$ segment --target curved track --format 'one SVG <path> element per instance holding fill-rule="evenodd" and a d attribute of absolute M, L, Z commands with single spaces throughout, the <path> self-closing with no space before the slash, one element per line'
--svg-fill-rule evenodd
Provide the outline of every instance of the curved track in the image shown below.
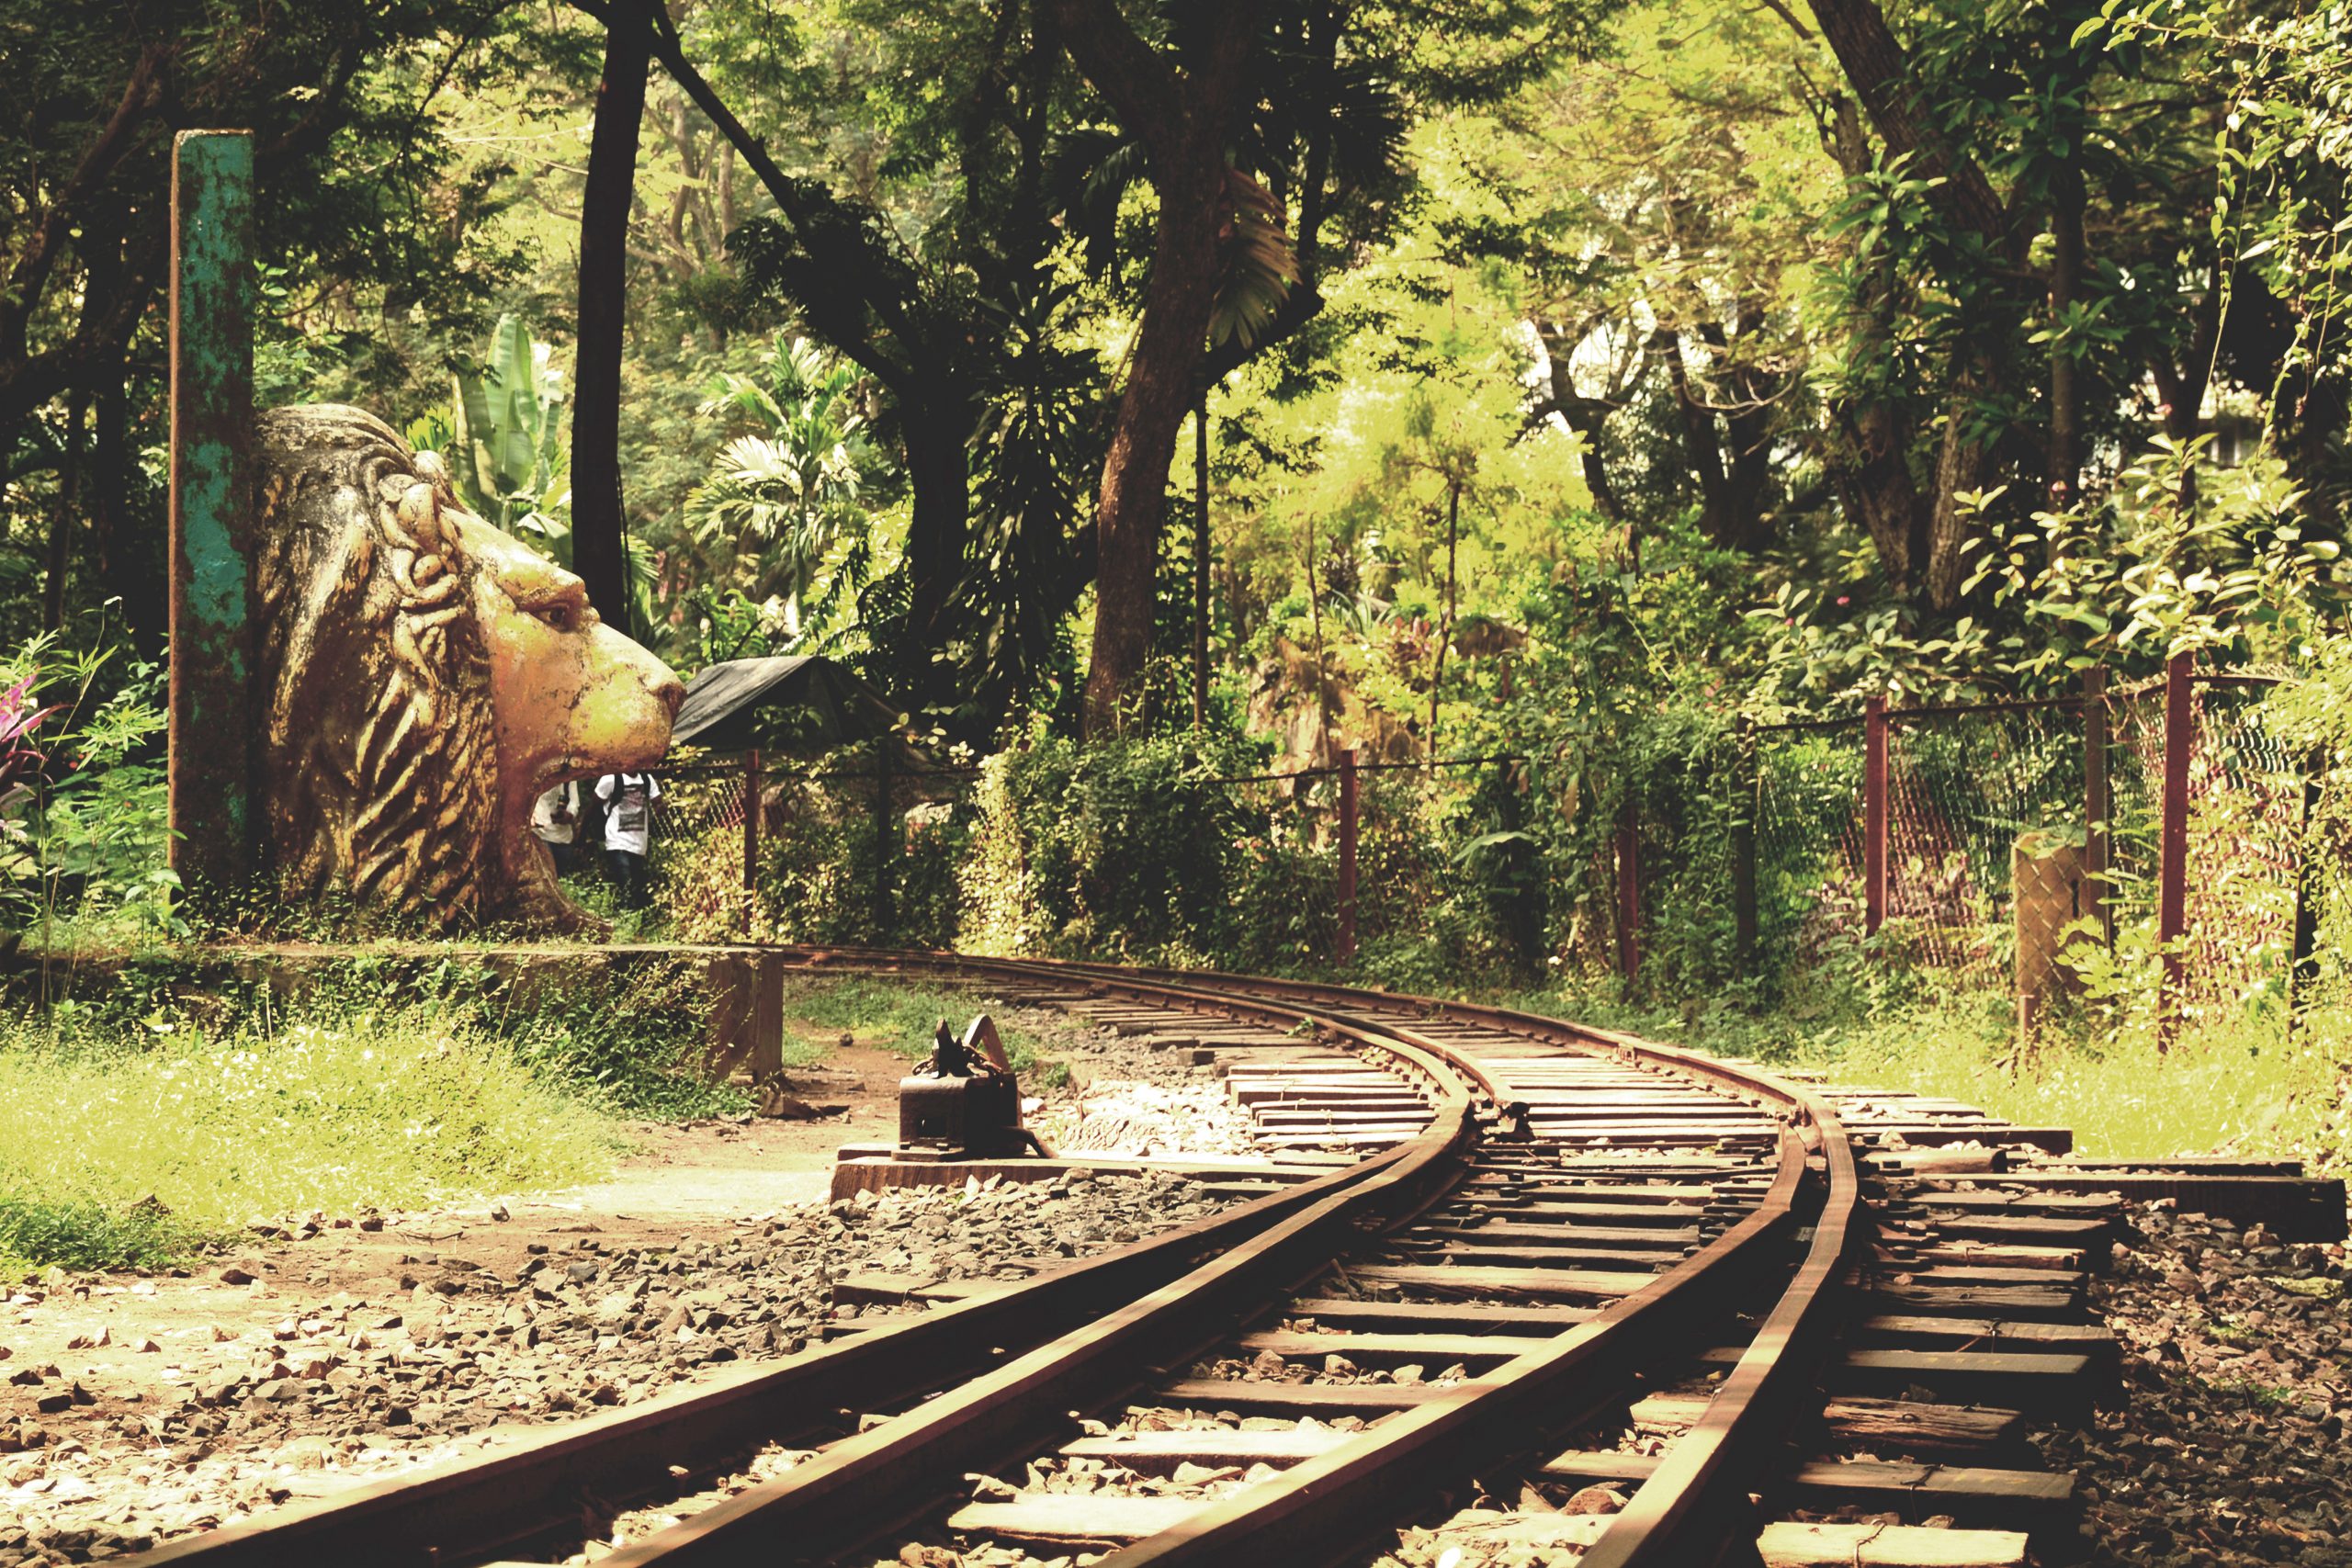
<path fill-rule="evenodd" d="M 1106 1549 L 1114 1564 L 1360 1561 L 1501 1476 L 1524 1483 L 1528 1515 L 1489 1510 L 1595 1568 L 1758 1560 L 1759 1540 L 1774 1562 L 2021 1562 L 2027 1538 L 2007 1529 L 1913 1530 L 1771 1516 L 1854 1500 L 2000 1524 L 2022 1511 L 2047 1526 L 2065 1480 L 2025 1472 L 1822 1460 L 1807 1450 L 1904 1450 L 1950 1455 L 1952 1427 L 2014 1438 L 2016 1420 L 1967 1421 L 1931 1403 L 1891 1414 L 1867 1399 L 1825 1409 L 1825 1386 L 1861 1384 L 1910 1394 L 2007 1376 L 2018 1388 L 2085 1382 L 2079 1336 L 2053 1327 L 2019 1356 L 2007 1325 L 1952 1316 L 1952 1284 L 1910 1284 L 1913 1314 L 1858 1317 L 1853 1276 L 1875 1256 L 1862 1145 L 1831 1093 L 1747 1066 L 1503 1010 L 1251 977 L 867 951 L 788 949 L 789 960 L 814 969 L 919 971 L 985 984 L 1138 1030 L 1185 1018 L 1225 1034 L 1236 1089 L 1278 1137 L 1377 1148 L 1368 1158 L 1149 1240 L 701 1391 L 579 1425 L 514 1453 L 167 1546 L 143 1562 L 456 1563 L 541 1541 L 582 1495 L 645 1495 L 763 1439 L 818 1443 L 809 1461 L 603 1559 L 619 1568 L 830 1561 L 902 1539 L 1020 1541 L 1043 1555 Z M 1609 1442 L 1643 1404 L 1675 1413 L 1662 1452 Z M 1552 1513 L 1549 1501 L 1589 1482 L 1631 1492 L 1617 1512 Z M 1978 1268 L 1968 1300 L 2020 1307 L 2049 1293 Z M 1926 1534 L 1943 1556 L 1905 1557 L 1898 1538 Z"/>

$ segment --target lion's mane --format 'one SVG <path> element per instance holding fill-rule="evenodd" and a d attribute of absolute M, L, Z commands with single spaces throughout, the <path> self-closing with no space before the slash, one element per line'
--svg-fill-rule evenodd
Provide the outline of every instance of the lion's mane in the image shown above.
<path fill-rule="evenodd" d="M 497 872 L 498 781 L 488 660 L 470 589 L 471 572 L 454 514 L 459 510 L 436 457 L 417 454 L 382 421 L 356 408 L 330 404 L 276 410 L 259 418 L 262 477 L 255 546 L 261 626 L 257 691 L 267 700 L 265 775 L 267 852 L 280 894 L 291 901 L 346 897 L 360 908 L 436 924 L 480 923 Z"/>

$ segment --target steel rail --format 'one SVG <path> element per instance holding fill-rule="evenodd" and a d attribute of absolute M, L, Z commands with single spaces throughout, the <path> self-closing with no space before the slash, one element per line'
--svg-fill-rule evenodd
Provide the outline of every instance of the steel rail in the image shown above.
<path fill-rule="evenodd" d="M 1706 1248 L 1546 1348 L 1459 1386 L 1442 1400 L 1382 1422 L 1357 1439 L 1204 1509 L 1175 1528 L 1104 1558 L 1118 1568 L 1205 1562 L 1239 1552 L 1253 1560 L 1329 1558 L 1338 1539 L 1360 1539 L 1366 1507 L 1394 1506 L 1402 1482 L 1429 1490 L 1432 1461 L 1461 1476 L 1503 1448 L 1524 1449 L 1527 1430 L 1573 1428 L 1607 1405 L 1637 1359 L 1668 1353 L 1677 1336 L 1725 1311 L 1731 1297 L 1717 1287 L 1749 1285 L 1792 1224 L 1808 1159 L 1818 1156 L 1824 1171 L 1822 1203 L 1802 1261 L 1699 1423 L 1673 1444 L 1665 1460 L 1580 1561 L 1588 1568 L 1645 1568 L 1710 1562 L 1757 1523 L 1745 1499 L 1752 1472 L 1780 1439 L 1800 1395 L 1811 1387 L 1842 1310 L 1841 1280 L 1866 1232 L 1853 1142 L 1826 1098 L 1795 1083 L 1675 1047 L 1499 1008 L 1306 982 L 1146 969 L 1150 976 L 1184 975 L 1227 994 L 1313 998 L 1317 1003 L 1414 1010 L 1478 1022 L 1513 1034 L 1610 1050 L 1781 1105 L 1785 1118 L 1776 1179 L 1759 1208 Z M 1050 963 L 1053 971 L 1089 980 L 1139 973 L 1085 964 Z M 1463 1065 L 1460 1055 L 1409 1026 L 1389 1024 L 1398 1035 Z M 1570 1393 L 1562 1422 L 1561 1387 L 1583 1373 L 1600 1385 Z"/>
<path fill-rule="evenodd" d="M 488 1459 L 460 1461 L 166 1543 L 131 1560 L 144 1568 L 286 1568 L 323 1561 L 361 1568 L 400 1568 L 471 1559 L 550 1534 L 576 1517 L 581 1495 L 626 1499 L 675 1488 L 673 1466 L 706 1472 L 749 1447 L 827 1427 L 842 1410 L 888 1404 L 991 1373 L 1007 1358 L 1077 1330 L 1196 1272 L 1202 1260 L 1246 1257 L 1302 1215 L 1326 1213 L 1358 1188 L 1398 1189 L 1421 1167 L 1411 1144 L 989 1294 L 940 1306 L 908 1323 L 878 1327 L 773 1365 L 661 1397 L 640 1407 L 582 1419 Z M 1444 1062 L 1401 1042 L 1299 1009 L 1131 977 L 1089 987 L 1206 1004 L 1287 1023 L 1303 1020 L 1383 1054 L 1425 1083 L 1466 1131 L 1471 1105 Z M 1012 977 L 1056 981 L 1052 975 L 1014 968 Z"/>

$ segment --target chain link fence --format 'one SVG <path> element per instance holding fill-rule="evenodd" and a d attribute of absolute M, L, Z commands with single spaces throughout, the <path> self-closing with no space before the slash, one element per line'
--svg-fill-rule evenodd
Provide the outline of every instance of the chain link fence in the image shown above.
<path fill-rule="evenodd" d="M 2163 943 L 2167 682 L 2163 676 L 2110 693 L 2045 702 L 1929 707 L 1760 729 L 1753 738 L 1756 790 L 1754 971 L 1780 975 L 1860 953 L 1951 986 L 2012 988 L 2032 1009 L 2115 963 L 2153 956 Z M 2295 965 L 2307 773 L 2263 717 L 2264 678 L 2190 675 L 2179 888 L 2183 926 L 2173 939 L 2175 1004 L 2208 1006 L 2287 997 Z"/>

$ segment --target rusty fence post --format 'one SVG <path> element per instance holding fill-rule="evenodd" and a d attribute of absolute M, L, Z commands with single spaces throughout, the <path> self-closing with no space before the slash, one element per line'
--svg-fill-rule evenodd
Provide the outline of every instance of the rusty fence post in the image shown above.
<path fill-rule="evenodd" d="M 1640 915 L 1638 838 L 1638 807 L 1630 797 L 1624 805 L 1616 837 L 1617 903 L 1617 938 L 1619 970 L 1628 988 L 1637 977 L 1640 955 L 1637 932 Z"/>
<path fill-rule="evenodd" d="M 2324 858 L 2313 841 L 2326 755 L 2321 749 L 2306 759 L 2298 844 L 2298 867 L 2289 991 L 2290 1031 L 2300 1022 L 2301 1012 L 2319 977 L 2317 955 L 2318 912 L 2324 897 Z"/>
<path fill-rule="evenodd" d="M 2165 676 L 2157 934 L 2162 954 L 2162 975 L 2158 1001 L 2158 1037 L 2160 1047 L 2168 1049 L 2177 1027 L 2186 976 L 2186 956 L 2180 947 L 2186 933 L 2186 893 L 2189 767 L 2193 737 L 2189 655 L 2184 651 L 2170 657 Z"/>
<path fill-rule="evenodd" d="M 1887 718 L 1884 696 L 1876 695 L 1867 698 L 1865 715 L 1865 839 L 1864 851 L 1866 934 L 1875 935 L 1881 929 L 1888 912 L 1888 817 Z"/>
<path fill-rule="evenodd" d="M 744 808 L 741 879 L 743 896 L 742 931 L 747 941 L 755 935 L 757 873 L 759 860 L 763 807 L 762 753 L 756 747 L 744 753 Z"/>
<path fill-rule="evenodd" d="M 1732 828 L 1733 888 L 1736 962 L 1743 976 L 1753 964 L 1758 940 L 1757 832 L 1761 807 L 1761 782 L 1755 725 L 1751 716 L 1743 714 L 1736 721 L 1736 748 L 1737 806 Z"/>
<path fill-rule="evenodd" d="M 2112 916 L 2107 895 L 2111 805 L 2108 747 L 2109 736 L 2105 670 L 2094 667 L 2084 672 L 2082 701 L 2086 833 L 2081 913 L 2096 923 L 2102 945 L 2113 945 Z"/>
<path fill-rule="evenodd" d="M 1358 750 L 1352 746 L 1341 751 L 1340 770 L 1340 803 L 1338 889 L 1338 958 L 1342 964 L 1351 964 L 1356 956 L 1358 939 L 1358 862 L 1359 799 Z"/>
<path fill-rule="evenodd" d="M 167 783 L 170 863 L 188 888 L 229 894 L 244 888 L 258 866 L 259 804 L 254 792 L 263 741 L 252 692 L 252 507 L 254 487 L 253 348 L 254 302 L 252 137 L 248 131 L 188 130 L 175 137 L 171 177 L 169 513 L 169 696 Z"/>

